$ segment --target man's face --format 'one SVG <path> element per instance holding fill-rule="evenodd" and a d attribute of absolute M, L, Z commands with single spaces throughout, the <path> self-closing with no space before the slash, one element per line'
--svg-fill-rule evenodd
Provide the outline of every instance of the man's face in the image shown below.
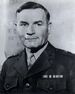
<path fill-rule="evenodd" d="M 17 14 L 17 30 L 20 38 L 24 46 L 30 49 L 33 48 L 37 48 L 37 47 L 41 46 L 47 42 L 48 36 L 48 23 L 45 12 L 43 12 L 45 11 L 39 8 L 36 9 L 26 9 Z"/>

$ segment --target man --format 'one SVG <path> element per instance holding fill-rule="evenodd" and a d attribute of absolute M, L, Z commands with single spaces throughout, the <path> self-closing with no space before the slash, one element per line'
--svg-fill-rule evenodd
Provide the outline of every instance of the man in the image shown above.
<path fill-rule="evenodd" d="M 54 48 L 48 41 L 49 32 L 50 22 L 50 15 L 47 9 L 41 5 L 37 3 L 33 2 L 26 2 L 28 3 L 24 3 L 16 12 L 17 16 L 17 22 L 16 27 L 17 25 L 17 31 L 22 42 L 25 48 L 22 52 L 15 56 L 12 56 L 7 59 L 3 65 L 3 66 L 0 77 L 0 94 L 75 94 L 75 65 L 73 61 L 73 58 L 71 54 L 66 52 L 65 51 Z"/>

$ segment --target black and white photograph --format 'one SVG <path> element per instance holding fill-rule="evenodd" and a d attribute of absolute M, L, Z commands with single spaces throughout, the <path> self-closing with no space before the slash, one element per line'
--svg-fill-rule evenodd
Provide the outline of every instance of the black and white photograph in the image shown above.
<path fill-rule="evenodd" d="M 0 94 L 75 94 L 75 1 L 73 0 L 4 0 L 2 1 L 0 0 L 0 51 Z"/>

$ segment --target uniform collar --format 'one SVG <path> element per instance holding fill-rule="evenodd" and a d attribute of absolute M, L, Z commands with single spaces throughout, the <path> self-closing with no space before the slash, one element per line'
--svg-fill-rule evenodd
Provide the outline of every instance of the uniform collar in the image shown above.
<path fill-rule="evenodd" d="M 43 47 L 38 51 L 36 53 L 30 53 L 26 48 L 26 53 L 28 57 L 32 56 L 30 55 L 33 54 L 36 60 L 38 59 L 38 58 L 46 48 L 48 44 L 48 42 L 43 46 L 45 47 Z"/>
<path fill-rule="evenodd" d="M 48 44 L 48 41 L 40 50 L 35 53 L 31 53 L 31 52 L 27 50 L 29 49 L 26 49 L 27 58 L 30 58 L 32 54 L 33 55 L 34 55 L 36 61 L 38 58 L 46 48 Z"/>
<path fill-rule="evenodd" d="M 38 58 L 46 48 L 48 44 L 47 42 L 44 47 L 38 51 L 39 52 L 34 53 L 34 55 L 37 61 Z"/>

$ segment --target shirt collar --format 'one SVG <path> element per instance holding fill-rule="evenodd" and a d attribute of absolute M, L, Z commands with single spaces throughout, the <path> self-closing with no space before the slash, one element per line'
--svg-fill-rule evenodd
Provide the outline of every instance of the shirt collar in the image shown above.
<path fill-rule="evenodd" d="M 35 53 L 33 53 L 36 60 L 37 60 L 37 59 L 42 53 L 46 48 L 48 44 L 48 42 L 43 46 L 45 47 L 43 47 L 38 51 Z M 29 57 L 31 53 L 30 54 L 26 48 L 27 57 Z"/>
<path fill-rule="evenodd" d="M 49 43 L 46 43 L 43 48 L 41 48 L 38 52 L 34 53 L 34 55 L 36 59 L 37 61 L 37 59 L 42 53 L 46 48 L 48 44 Z"/>

